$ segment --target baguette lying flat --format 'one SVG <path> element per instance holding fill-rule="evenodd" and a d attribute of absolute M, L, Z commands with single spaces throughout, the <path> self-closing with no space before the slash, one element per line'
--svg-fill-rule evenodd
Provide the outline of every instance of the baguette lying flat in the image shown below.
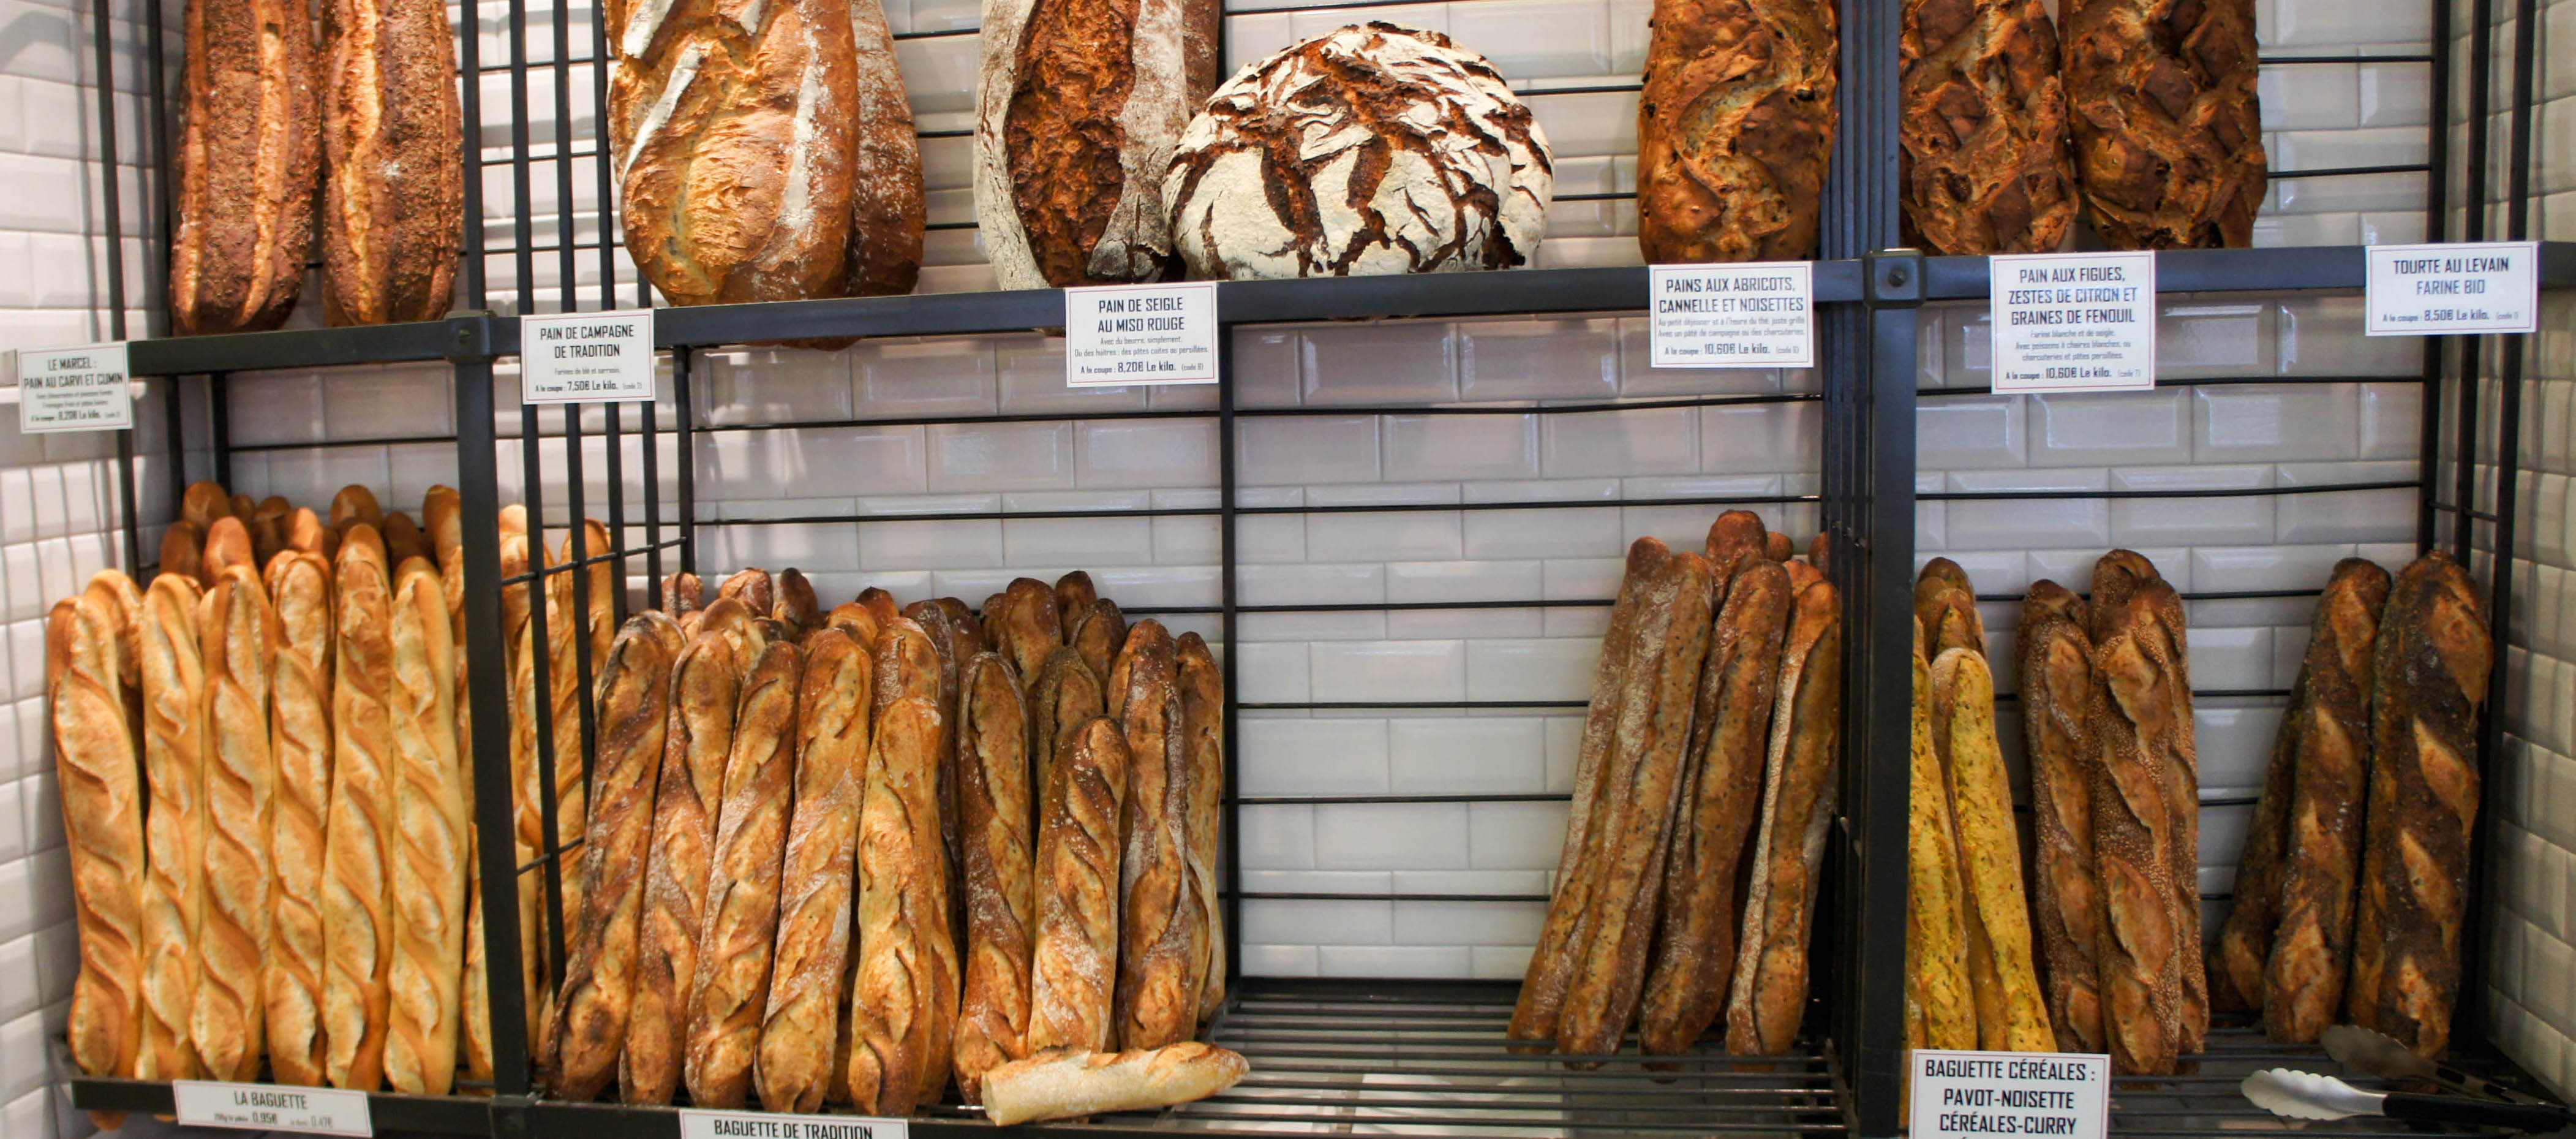
<path fill-rule="evenodd" d="M 997 1126 L 1104 1113 L 1153 1109 L 1206 1098 L 1235 1085 L 1249 1069 L 1245 1058 L 1230 1050 L 1192 1041 L 1155 1049 L 1108 1053 L 1053 1047 L 990 1070 L 984 1079 L 984 1104 L 989 1120 Z"/>

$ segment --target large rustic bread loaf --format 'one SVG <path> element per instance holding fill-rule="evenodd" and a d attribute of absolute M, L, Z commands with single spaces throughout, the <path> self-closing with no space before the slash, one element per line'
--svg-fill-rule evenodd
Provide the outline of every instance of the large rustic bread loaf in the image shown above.
<path fill-rule="evenodd" d="M 274 329 L 286 321 L 302 288 L 312 236 L 319 145 L 314 28 L 307 6 L 285 0 L 241 4 L 195 3 L 187 5 L 180 137 L 175 152 L 170 290 L 174 329 L 182 335 Z"/>
<path fill-rule="evenodd" d="M 1539 244 L 1552 191 L 1552 152 L 1533 115 L 1486 60 L 1437 32 L 1372 21 L 1317 37 L 1246 68 L 1215 91 L 1182 136 L 1161 193 L 1175 243 L 1196 278 L 1237 279 L 1351 276 L 1512 267 L 1527 263 Z"/>
<path fill-rule="evenodd" d="M 324 207 L 320 222 L 327 319 L 336 326 L 440 319 L 448 311 L 463 233 L 462 130 L 455 57 L 447 5 L 430 0 L 327 0 L 322 6 L 324 39 L 322 88 Z"/>
<path fill-rule="evenodd" d="M 1902 70 L 1899 127 L 1903 168 L 1901 197 L 1906 225 L 1931 251 L 1959 255 L 2056 251 L 2062 245 L 2076 214 L 2077 198 L 2067 140 L 2068 125 L 2056 30 L 2041 0 L 1908 0 L 1903 6 L 1900 52 Z"/>
<path fill-rule="evenodd" d="M 1838 120 L 1838 35 L 1835 5 L 1789 0 L 1659 0 L 1654 9 L 1638 114 L 1639 245 L 1649 263 L 1793 259 L 1809 256 L 1816 247 L 1819 207 Z"/>
<path fill-rule="evenodd" d="M 2066 0 L 2061 9 L 2064 44 L 2064 82 L 2075 149 L 2075 165 L 2088 219 L 2105 244 L 2114 249 L 2244 247 L 2252 242 L 2252 222 L 2265 194 L 2266 158 L 2256 94 L 2257 52 L 2254 0 L 2175 4 L 2156 0 Z"/>

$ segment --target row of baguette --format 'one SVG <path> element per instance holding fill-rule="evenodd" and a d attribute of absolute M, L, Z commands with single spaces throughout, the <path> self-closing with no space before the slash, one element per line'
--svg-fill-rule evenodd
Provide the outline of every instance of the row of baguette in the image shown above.
<path fill-rule="evenodd" d="M 1713 523 L 1703 550 L 1673 553 L 1651 536 L 1633 544 L 1607 633 L 1579 746 L 1571 812 L 1552 902 L 1508 1028 L 1509 1038 L 1578 1058 L 1615 1054 L 1633 1022 L 1647 1054 L 1686 1053 L 1724 1014 L 1726 1050 L 1739 1056 L 1787 1053 L 1804 1018 L 1810 963 L 1809 934 L 1825 842 L 1837 800 L 1843 647 L 1839 593 L 1822 575 L 1823 537 L 1810 563 L 1748 511 L 1728 511 Z"/>
<path fill-rule="evenodd" d="M 1973 587 L 1957 564 L 1934 558 L 1918 577 L 1906 1027 L 1910 1047 L 2108 1053 L 2119 1074 L 2171 1075 L 2202 1049 L 2214 1012 L 2258 1012 L 2274 1040 L 2308 1044 L 2339 1019 L 2388 1034 L 2429 1057 L 2442 1054 L 2458 992 L 2460 943 L 2478 777 L 2473 732 L 2493 648 L 2482 605 L 2467 572 L 2443 553 L 2426 553 L 2395 578 L 2363 558 L 2339 562 L 2323 592 L 2239 871 L 2233 911 L 2204 956 L 2199 874 L 2199 776 L 2183 600 L 2141 554 L 2117 549 L 2096 562 L 2089 599 L 2043 579 L 2024 598 L 2016 641 L 2034 857 L 2026 883 L 2010 785 L 1995 731 L 1995 693 Z"/>

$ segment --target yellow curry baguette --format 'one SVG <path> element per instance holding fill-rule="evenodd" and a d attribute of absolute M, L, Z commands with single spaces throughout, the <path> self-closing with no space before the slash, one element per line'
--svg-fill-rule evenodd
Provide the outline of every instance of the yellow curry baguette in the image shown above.
<path fill-rule="evenodd" d="M 2036 978 L 2028 906 L 2024 894 L 2019 842 L 2013 820 L 2010 787 L 1995 731 L 1993 681 L 1984 656 L 1972 650 L 1953 648 L 1943 652 L 1932 666 L 1932 723 L 1935 748 L 1943 761 L 1958 836 L 1980 1048 L 2001 1051 L 2047 1051 L 2055 1048 L 2055 1038 Z"/>

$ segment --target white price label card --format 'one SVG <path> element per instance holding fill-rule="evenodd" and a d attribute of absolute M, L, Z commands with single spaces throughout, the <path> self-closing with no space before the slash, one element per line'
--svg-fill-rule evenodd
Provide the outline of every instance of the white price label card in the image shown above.
<path fill-rule="evenodd" d="M 177 1122 L 183 1125 L 336 1136 L 373 1137 L 368 1095 L 361 1092 L 265 1084 L 182 1081 L 172 1083 Z"/>
<path fill-rule="evenodd" d="M 1207 282 L 1073 288 L 1065 289 L 1066 377 L 1069 388 L 1218 383 L 1216 282 Z"/>
<path fill-rule="evenodd" d="M 2366 335 L 2391 336 L 2536 332 L 2539 301 L 2539 243 L 2529 241 L 2372 246 L 2366 249 Z"/>
<path fill-rule="evenodd" d="M 832 1115 L 802 1115 L 685 1109 L 678 1111 L 681 1139 L 908 1139 L 908 1122 L 899 1118 Z"/>
<path fill-rule="evenodd" d="M 128 429 L 133 426 L 133 400 L 128 381 L 128 350 L 122 342 L 58 349 L 20 350 L 15 354 L 19 381 L 21 432 L 72 432 Z"/>
<path fill-rule="evenodd" d="M 651 400 L 655 393 L 654 310 L 648 309 L 523 315 L 519 318 L 522 402 L 533 404 L 601 403 Z"/>
<path fill-rule="evenodd" d="M 2031 1136 L 2105 1139 L 2111 1076 L 2108 1055 L 1916 1049 L 1910 1052 L 1910 1139 L 1992 1139 L 1996 1136 Z"/>
<path fill-rule="evenodd" d="M 2154 385 L 2157 313 L 2155 253 L 2143 252 L 2000 255 L 1991 257 L 1990 297 L 1992 390 L 1999 393 L 2150 390 Z"/>
<path fill-rule="evenodd" d="M 1814 366 L 1813 265 L 1804 261 L 1721 264 L 1655 265 L 1650 267 L 1650 313 L 1651 365 L 1658 368 L 1798 368 Z"/>

